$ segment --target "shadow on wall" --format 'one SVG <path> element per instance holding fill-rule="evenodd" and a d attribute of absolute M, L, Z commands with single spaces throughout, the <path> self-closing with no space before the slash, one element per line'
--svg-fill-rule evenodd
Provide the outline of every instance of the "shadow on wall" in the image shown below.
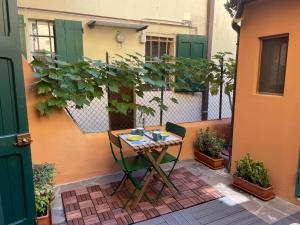
<path fill-rule="evenodd" d="M 33 140 L 31 147 L 33 163 L 40 163 L 45 162 L 54 163 L 57 169 L 56 184 L 72 182 L 118 171 L 119 169 L 115 163 L 110 151 L 108 138 L 106 132 L 100 133 L 83 134 L 77 126 L 65 111 L 53 112 L 49 117 L 40 117 L 35 110 L 35 96 L 30 90 L 30 85 L 33 81 L 31 68 L 25 58 L 23 58 L 23 67 L 27 101 L 27 107 L 30 132 Z M 213 129 L 217 129 L 229 130 L 230 120 L 222 120 L 206 121 L 181 124 L 188 129 L 181 157 L 181 159 L 193 159 L 193 142 L 195 138 L 197 129 L 208 127 Z M 171 153 L 178 150 L 173 148 L 169 150 Z"/>

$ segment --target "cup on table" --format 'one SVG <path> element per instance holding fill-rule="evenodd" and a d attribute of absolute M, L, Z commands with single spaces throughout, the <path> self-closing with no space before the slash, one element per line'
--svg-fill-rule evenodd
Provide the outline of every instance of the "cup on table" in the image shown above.
<path fill-rule="evenodd" d="M 161 134 L 161 140 L 165 141 L 166 140 L 168 136 L 163 134 Z"/>
<path fill-rule="evenodd" d="M 160 131 L 153 131 L 152 134 L 153 140 L 156 141 L 160 140 L 161 139 L 161 135 Z"/>
<path fill-rule="evenodd" d="M 137 129 L 131 129 L 131 133 L 132 135 L 136 135 L 137 133 Z"/>
<path fill-rule="evenodd" d="M 135 130 L 137 130 L 137 134 L 143 136 L 144 134 L 144 128 L 140 127 Z"/>

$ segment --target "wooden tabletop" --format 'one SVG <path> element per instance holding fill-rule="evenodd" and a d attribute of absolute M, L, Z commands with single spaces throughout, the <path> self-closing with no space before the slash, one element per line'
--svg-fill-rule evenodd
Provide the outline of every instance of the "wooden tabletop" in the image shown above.
<path fill-rule="evenodd" d="M 155 148 L 160 148 L 170 146 L 180 145 L 183 141 L 182 139 L 174 134 L 169 135 L 165 140 L 154 141 L 152 138 L 152 136 L 151 131 L 145 131 L 145 133 L 140 141 L 129 141 L 127 138 L 128 135 L 130 135 L 130 133 L 124 134 L 119 134 L 119 137 L 123 140 L 132 148 L 136 151 L 138 152 L 145 151 Z"/>

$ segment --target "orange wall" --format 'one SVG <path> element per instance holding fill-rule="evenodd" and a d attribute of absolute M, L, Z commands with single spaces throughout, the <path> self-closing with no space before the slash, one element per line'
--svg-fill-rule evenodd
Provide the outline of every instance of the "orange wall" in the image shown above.
<path fill-rule="evenodd" d="M 264 1 L 257 1 L 246 6 L 242 22 L 240 42 L 235 115 L 234 137 L 233 144 L 233 160 L 241 159 L 248 151 L 254 159 L 263 161 L 270 172 L 271 182 L 274 186 L 276 194 L 291 201 L 300 205 L 295 198 L 295 185 L 300 139 L 300 66 L 299 62 L 300 42 L 300 1 L 292 0 L 268 0 Z M 259 65 L 260 45 L 259 37 L 281 34 L 289 33 L 289 43 L 284 96 L 276 96 L 257 94 L 256 89 Z"/>
<path fill-rule="evenodd" d="M 38 163 L 47 162 L 55 164 L 58 172 L 56 178 L 56 184 L 76 181 L 114 172 L 119 170 L 114 161 L 111 153 L 109 149 L 109 144 L 106 132 L 102 133 L 83 134 L 68 115 L 64 112 L 54 112 L 50 117 L 39 117 L 34 107 L 35 103 L 35 97 L 30 90 L 30 85 L 33 81 L 31 75 L 31 69 L 26 60 L 23 60 L 23 67 L 25 79 L 27 102 L 27 107 L 30 131 L 33 141 L 31 145 L 33 163 Z M 181 159 L 193 159 L 193 143 L 196 134 L 196 130 L 203 127 L 210 127 L 218 129 L 228 130 L 229 124 L 229 120 L 217 121 L 190 123 L 183 124 L 187 129 L 187 135 L 185 139 L 184 147 L 182 152 Z M 177 149 L 171 149 L 172 152 Z"/>

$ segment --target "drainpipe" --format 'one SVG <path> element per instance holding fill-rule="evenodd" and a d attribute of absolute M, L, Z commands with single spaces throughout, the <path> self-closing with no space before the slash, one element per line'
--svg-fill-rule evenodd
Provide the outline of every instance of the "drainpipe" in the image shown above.
<path fill-rule="evenodd" d="M 235 111 L 236 91 L 237 74 L 238 68 L 239 49 L 240 37 L 240 26 L 239 24 L 241 21 L 244 9 L 244 6 L 247 1 L 248 0 L 240 0 L 240 2 L 239 2 L 236 14 L 233 19 L 232 22 L 232 28 L 237 32 L 236 55 L 236 65 L 234 77 L 234 83 L 233 98 L 232 111 L 231 128 L 230 132 L 231 140 L 229 151 L 229 156 L 228 171 L 232 170 L 231 169 L 232 157 L 232 149 L 233 137 L 234 127 Z"/>
<path fill-rule="evenodd" d="M 207 29 L 206 31 L 208 40 L 207 57 L 209 59 L 211 59 L 212 54 L 212 50 L 213 32 L 214 14 L 215 4 L 215 0 L 208 0 L 207 5 Z M 202 100 L 201 119 L 203 121 L 208 120 L 208 114 L 209 94 L 209 84 L 205 84 L 205 89 L 202 93 Z"/>

